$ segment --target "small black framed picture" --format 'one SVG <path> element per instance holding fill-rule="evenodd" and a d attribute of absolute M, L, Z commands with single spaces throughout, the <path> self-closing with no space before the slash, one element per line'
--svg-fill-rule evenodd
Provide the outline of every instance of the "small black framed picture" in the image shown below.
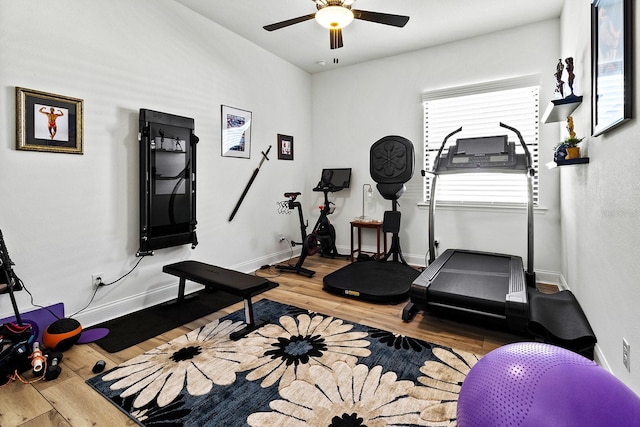
<path fill-rule="evenodd" d="M 294 143 L 293 136 L 278 134 L 278 159 L 283 160 L 293 160 L 294 150 Z"/>

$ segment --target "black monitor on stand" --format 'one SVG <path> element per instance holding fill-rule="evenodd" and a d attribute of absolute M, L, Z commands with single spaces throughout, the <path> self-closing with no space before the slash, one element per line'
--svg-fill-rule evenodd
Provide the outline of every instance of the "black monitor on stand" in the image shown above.
<path fill-rule="evenodd" d="M 322 172 L 321 179 L 313 190 L 313 191 L 330 192 L 334 192 L 339 191 L 350 186 L 351 168 L 335 168 L 333 169 L 323 169 Z"/>

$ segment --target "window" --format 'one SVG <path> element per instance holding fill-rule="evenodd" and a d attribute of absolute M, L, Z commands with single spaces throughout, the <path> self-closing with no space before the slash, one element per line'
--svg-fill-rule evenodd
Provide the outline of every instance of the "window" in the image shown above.
<path fill-rule="evenodd" d="M 538 202 L 538 173 L 539 107 L 539 86 L 538 79 L 532 76 L 474 85 L 426 92 L 422 95 L 424 109 L 425 171 L 431 171 L 434 159 L 445 137 L 460 126 L 464 129 L 449 139 L 448 145 L 455 143 L 455 138 L 483 136 L 508 135 L 509 140 L 516 143 L 517 154 L 524 152 L 517 137 L 513 132 L 499 126 L 500 122 L 519 130 L 532 156 L 532 162 L 536 173 L 533 183 L 533 193 L 534 207 Z M 525 174 L 471 173 L 469 174 L 445 175 L 439 176 L 436 192 L 437 203 L 474 205 L 510 205 L 527 203 L 527 179 Z M 424 183 L 424 200 L 429 203 L 432 175 L 426 173 Z"/>

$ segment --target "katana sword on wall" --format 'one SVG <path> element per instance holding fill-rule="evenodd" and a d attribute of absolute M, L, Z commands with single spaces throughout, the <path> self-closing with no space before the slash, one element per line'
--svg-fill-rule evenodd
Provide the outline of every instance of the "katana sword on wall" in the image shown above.
<path fill-rule="evenodd" d="M 249 189 L 253 183 L 262 165 L 265 160 L 269 160 L 268 155 L 271 148 L 271 144 L 265 152 L 261 152 L 262 156 L 263 156 L 258 166 L 254 171 L 240 198 L 234 208 L 228 220 L 228 221 L 232 221 L 235 216 L 247 193 Z"/>

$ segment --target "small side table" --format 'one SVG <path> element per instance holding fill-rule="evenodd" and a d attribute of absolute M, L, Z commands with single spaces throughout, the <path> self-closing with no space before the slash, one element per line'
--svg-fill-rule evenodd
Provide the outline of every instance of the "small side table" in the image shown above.
<path fill-rule="evenodd" d="M 382 233 L 382 221 L 373 221 L 355 220 L 350 222 L 351 226 L 351 246 L 350 259 L 352 263 L 354 260 L 354 254 L 360 254 L 364 253 L 361 249 L 361 233 L 362 229 L 374 229 L 377 235 L 376 237 L 377 245 L 376 252 L 372 253 L 377 260 L 381 259 L 387 251 L 387 244 L 386 233 Z M 357 246 L 354 250 L 354 229 L 357 229 Z M 383 252 L 380 251 L 381 241 L 381 236 L 383 241 Z M 370 251 L 365 253 L 371 253 Z"/>

